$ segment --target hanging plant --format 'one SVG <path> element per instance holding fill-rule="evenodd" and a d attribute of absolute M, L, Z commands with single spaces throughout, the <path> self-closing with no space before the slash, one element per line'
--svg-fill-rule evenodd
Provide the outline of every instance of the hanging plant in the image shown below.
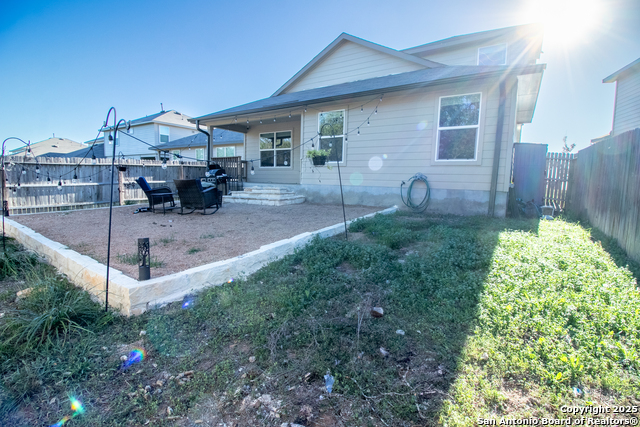
<path fill-rule="evenodd" d="M 328 157 L 329 153 L 329 151 L 320 149 L 321 150 L 311 150 L 307 151 L 306 156 L 311 159 L 314 166 L 324 166 Z"/>

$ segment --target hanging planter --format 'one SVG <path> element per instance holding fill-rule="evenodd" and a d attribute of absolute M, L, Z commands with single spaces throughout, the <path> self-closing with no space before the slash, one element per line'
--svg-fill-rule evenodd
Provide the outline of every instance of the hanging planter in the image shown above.
<path fill-rule="evenodd" d="M 309 159 L 310 158 L 314 166 L 324 166 L 326 163 L 329 153 L 329 151 L 325 150 L 309 150 L 306 155 Z"/>

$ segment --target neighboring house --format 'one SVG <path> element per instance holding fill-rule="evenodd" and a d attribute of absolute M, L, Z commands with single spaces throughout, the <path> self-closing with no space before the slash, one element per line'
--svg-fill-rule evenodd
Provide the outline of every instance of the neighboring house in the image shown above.
<path fill-rule="evenodd" d="M 128 158 L 154 160 L 159 159 L 149 151 L 150 145 L 155 146 L 178 139 L 197 134 L 196 126 L 188 121 L 190 117 L 173 110 L 161 112 L 148 116 L 130 121 L 130 130 L 124 125 L 120 125 L 117 136 L 113 142 L 113 127 L 107 128 L 104 132 L 104 138 L 105 156 L 110 158 L 113 153 L 113 143 L 116 143 L 116 156 L 124 156 Z"/>
<path fill-rule="evenodd" d="M 87 158 L 91 159 L 94 155 L 97 158 L 104 158 L 104 144 L 102 139 L 96 140 L 90 140 L 83 143 L 84 148 L 79 150 L 67 153 L 49 154 L 50 157 L 58 157 Z"/>
<path fill-rule="evenodd" d="M 148 150 L 158 151 L 158 158 L 166 158 L 169 160 L 175 160 L 182 156 L 186 161 L 207 160 L 206 155 L 207 137 L 204 133 L 198 132 L 198 133 L 150 148 Z M 212 135 L 212 157 L 233 157 L 237 156 L 244 157 L 244 134 L 237 132 L 221 129 L 214 129 Z"/>
<path fill-rule="evenodd" d="M 639 58 L 604 79 L 602 83 L 611 83 L 616 82 L 616 87 L 613 120 L 611 136 L 620 134 L 636 128 L 640 128 L 640 58 Z"/>
<path fill-rule="evenodd" d="M 43 156 L 60 157 L 59 154 L 65 155 L 71 152 L 86 148 L 86 145 L 64 138 L 60 138 L 55 136 L 53 137 L 30 145 L 32 154 L 39 156 Z M 9 155 L 20 155 L 24 154 L 28 147 L 25 145 L 9 151 Z"/>
<path fill-rule="evenodd" d="M 234 130 L 245 134 L 245 157 L 254 167 L 249 183 L 285 184 L 311 201 L 340 202 L 340 172 L 346 203 L 384 206 L 401 204 L 400 185 L 417 173 L 427 175 L 431 190 L 430 211 L 464 214 L 486 214 L 505 215 L 513 146 L 520 138 L 522 125 L 532 121 L 545 64 L 536 64 L 541 52 L 542 28 L 537 25 L 524 25 L 459 36 L 403 50 L 395 50 L 343 33 L 281 87 L 271 97 L 189 120 L 208 127 Z M 334 157 L 340 161 L 340 168 L 316 168 L 305 156 L 306 151 L 319 148 L 334 150 Z"/>

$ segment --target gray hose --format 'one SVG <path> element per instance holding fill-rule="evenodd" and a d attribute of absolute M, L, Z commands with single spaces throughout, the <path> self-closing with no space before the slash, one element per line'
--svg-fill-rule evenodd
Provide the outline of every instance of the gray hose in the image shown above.
<path fill-rule="evenodd" d="M 428 183 L 427 178 L 424 174 L 420 173 L 416 173 L 409 181 L 409 185 L 407 191 L 407 196 L 406 201 L 403 193 L 402 189 L 405 184 L 405 181 L 402 181 L 400 190 L 403 203 L 408 207 L 412 209 L 417 212 L 421 212 L 425 211 L 427 207 L 430 200 L 430 187 Z M 424 197 L 420 203 L 416 204 L 412 201 L 411 193 L 413 185 L 418 180 L 424 182 L 426 186 L 426 193 Z"/>

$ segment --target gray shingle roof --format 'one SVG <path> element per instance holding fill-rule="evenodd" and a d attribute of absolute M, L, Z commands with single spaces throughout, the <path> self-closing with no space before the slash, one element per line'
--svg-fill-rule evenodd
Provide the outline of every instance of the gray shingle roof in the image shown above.
<path fill-rule="evenodd" d="M 149 150 L 163 151 L 180 148 L 191 147 L 206 147 L 207 141 L 207 136 L 200 132 L 196 134 L 185 137 L 149 148 Z M 240 133 L 222 129 L 215 129 L 212 134 L 212 146 L 216 146 L 223 145 L 243 143 L 244 141 L 244 135 Z"/>
<path fill-rule="evenodd" d="M 486 77 L 500 77 L 510 74 L 519 75 L 523 74 L 540 73 L 546 68 L 543 64 L 518 67 L 508 66 L 451 66 L 434 68 L 408 72 L 318 88 L 306 90 L 270 97 L 189 120 L 191 122 L 230 117 L 238 115 L 256 113 L 302 106 L 315 103 L 344 99 L 355 96 L 364 96 L 393 91 L 422 87 Z"/>
<path fill-rule="evenodd" d="M 90 158 L 92 154 L 87 154 L 91 149 L 91 145 L 89 147 L 79 150 L 67 153 L 47 153 L 43 156 L 50 157 L 76 157 L 81 158 L 85 157 L 85 153 Z M 96 158 L 105 158 L 104 151 L 104 143 L 96 144 L 93 149 L 93 153 L 95 154 Z M 89 143 L 90 145 L 94 141 L 90 141 Z"/>

